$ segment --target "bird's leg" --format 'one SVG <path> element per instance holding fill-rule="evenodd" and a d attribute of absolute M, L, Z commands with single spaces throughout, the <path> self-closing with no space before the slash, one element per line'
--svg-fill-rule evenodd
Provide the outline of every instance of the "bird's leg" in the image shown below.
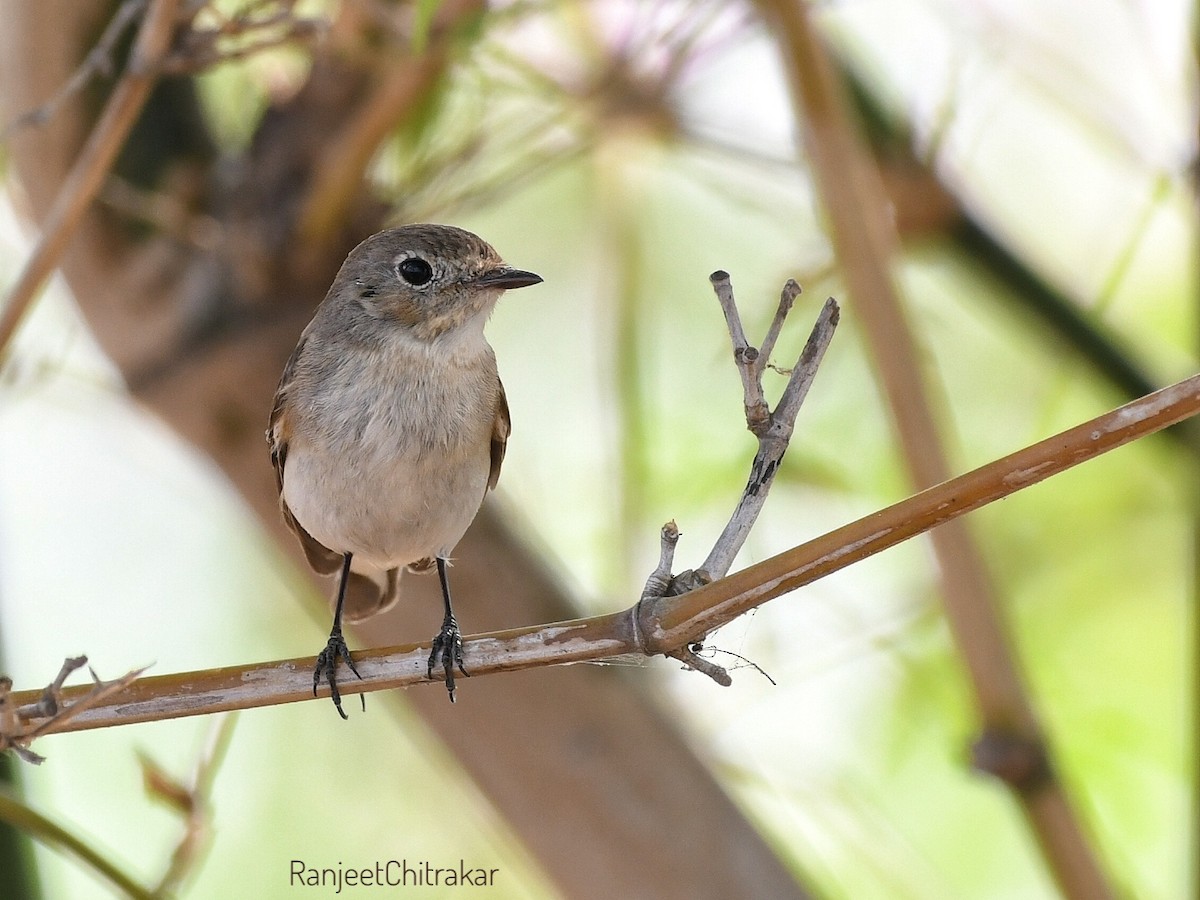
<path fill-rule="evenodd" d="M 336 671 L 339 658 L 344 659 L 352 672 L 361 680 L 343 636 L 341 624 L 344 600 L 350 573 L 352 554 L 345 552 L 332 628 L 326 645 L 317 658 L 313 675 L 313 693 L 315 698 L 322 673 L 326 676 L 330 689 L 331 697 L 340 716 L 344 719 L 348 718 L 342 707 L 340 694 L 336 680 Z M 360 694 L 363 710 L 365 713 L 365 695 Z"/>
<path fill-rule="evenodd" d="M 463 646 L 461 633 L 452 609 L 447 572 L 447 560 L 439 556 L 436 561 L 443 595 L 445 614 L 441 629 L 434 640 L 427 667 L 427 675 L 431 680 L 434 667 L 439 661 L 445 673 L 445 681 L 451 702 L 455 702 L 454 666 L 465 676 L 470 676 L 463 664 Z"/>

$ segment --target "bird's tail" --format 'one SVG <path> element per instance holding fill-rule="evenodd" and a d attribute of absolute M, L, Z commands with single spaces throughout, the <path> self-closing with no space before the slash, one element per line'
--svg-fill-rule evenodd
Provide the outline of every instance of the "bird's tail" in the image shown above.
<path fill-rule="evenodd" d="M 343 611 L 343 618 L 349 622 L 357 622 L 370 618 L 391 608 L 398 600 L 400 570 L 395 568 L 387 570 L 371 569 L 364 571 L 356 570 L 353 564 L 347 585 Z"/>

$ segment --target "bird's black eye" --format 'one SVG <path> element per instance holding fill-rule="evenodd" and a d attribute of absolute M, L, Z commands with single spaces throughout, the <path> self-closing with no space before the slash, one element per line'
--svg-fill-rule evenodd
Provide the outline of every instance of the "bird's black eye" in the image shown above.
<path fill-rule="evenodd" d="M 415 286 L 420 286 L 429 282 L 433 276 L 433 270 L 429 263 L 418 257 L 410 257 L 400 262 L 396 268 L 397 274 L 408 283 Z"/>

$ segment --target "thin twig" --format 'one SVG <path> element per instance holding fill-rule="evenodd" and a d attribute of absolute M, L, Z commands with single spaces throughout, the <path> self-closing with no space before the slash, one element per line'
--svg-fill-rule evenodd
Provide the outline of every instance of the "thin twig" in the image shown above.
<path fill-rule="evenodd" d="M 723 687 L 732 686 L 732 678 L 725 668 L 711 661 L 700 657 L 690 644 L 666 654 L 671 657 L 678 660 L 691 669 L 707 676 Z"/>
<path fill-rule="evenodd" d="M 443 20 L 431 25 L 432 37 L 421 53 L 413 55 L 407 48 L 412 46 L 412 34 L 391 37 L 404 51 L 387 54 L 379 70 L 371 76 L 372 94 L 357 106 L 356 113 L 334 134 L 329 135 L 324 148 L 312 165 L 312 176 L 296 218 L 295 232 L 308 244 L 318 241 L 335 229 L 362 192 L 363 181 L 377 152 L 387 138 L 423 108 L 422 104 L 444 75 L 449 56 L 447 50 L 457 23 L 477 10 L 470 3 L 458 8 L 451 4 L 439 11 Z M 345 5 L 342 15 L 355 16 L 362 12 Z"/>
<path fill-rule="evenodd" d="M 118 8 L 93 48 L 64 84 L 44 103 L 16 117 L 0 134 L 0 143 L 7 141 L 18 131 L 24 128 L 44 124 L 52 119 L 64 103 L 83 89 L 93 78 L 111 76 L 114 69 L 113 57 L 115 46 L 126 30 L 145 8 L 147 0 L 126 0 Z"/>
<path fill-rule="evenodd" d="M 782 291 L 778 307 L 759 350 L 759 373 L 760 378 L 768 365 L 776 343 L 785 321 L 801 291 L 801 287 L 796 281 L 789 279 Z"/>
<path fill-rule="evenodd" d="M 151 900 L 155 896 L 141 886 L 136 880 L 98 852 L 89 844 L 59 824 L 5 793 L 0 791 L 0 821 L 6 822 L 48 847 L 57 849 L 77 858 L 120 891 L 121 895 L 136 900 Z"/>
<path fill-rule="evenodd" d="M 28 761 L 38 763 L 44 761 L 41 757 L 28 759 L 28 746 L 34 739 L 48 734 L 71 729 L 66 727 L 72 720 L 120 693 L 139 678 L 146 668 L 135 669 L 112 681 L 104 682 L 92 670 L 93 686 L 89 689 L 75 689 L 66 703 L 62 681 L 66 673 L 86 661 L 86 656 L 67 661 L 55 683 L 43 690 L 35 702 L 26 706 L 20 705 L 19 696 L 14 694 L 12 698 L 17 704 L 15 730 L 0 733 L 0 750 L 11 748 Z"/>
<path fill-rule="evenodd" d="M 218 64 L 248 57 L 267 49 L 292 44 L 312 44 L 323 38 L 330 28 L 327 19 L 298 17 L 288 10 L 273 13 L 260 19 L 255 19 L 247 15 L 223 22 L 215 28 L 191 28 L 172 53 L 163 59 L 160 70 L 163 74 L 178 75 L 202 71 Z M 233 43 L 234 38 L 242 38 L 242 43 Z"/>
<path fill-rule="evenodd" d="M 645 613 L 642 605 L 658 603 L 666 597 L 676 595 L 712 580 L 698 575 L 690 570 L 677 576 L 672 575 L 675 550 L 682 533 L 672 519 L 662 527 L 660 541 L 660 561 L 648 578 L 639 600 L 637 611 L 632 620 L 633 627 L 637 628 Z M 728 673 L 720 666 L 698 657 L 693 646 L 686 646 L 668 653 L 686 666 L 707 675 L 722 686 L 730 686 L 732 681 Z M 635 633 L 634 638 L 635 643 L 642 644 L 641 637 Z"/>
<path fill-rule="evenodd" d="M 660 559 L 656 568 L 648 578 L 642 593 L 642 599 L 651 599 L 665 596 L 669 589 L 672 577 L 675 549 L 682 534 L 673 519 L 663 526 L 660 533 Z"/>
<path fill-rule="evenodd" d="M 45 280 L 53 270 L 89 206 L 99 191 L 110 168 L 147 99 L 157 77 L 155 67 L 169 49 L 174 29 L 177 0 L 153 0 L 145 16 L 126 70 L 113 91 L 101 116 L 62 185 L 43 223 L 42 237 L 26 262 L 0 314 L 0 361 L 26 312 Z"/>
<path fill-rule="evenodd" d="M 780 301 L 760 351 L 748 344 L 728 273 L 717 270 L 710 278 L 727 323 L 736 366 L 742 379 L 747 428 L 759 439 L 747 484 L 733 513 L 700 569 L 688 570 L 668 581 L 666 590 L 656 596 L 676 596 L 725 576 L 748 537 L 763 508 L 791 438 L 797 416 L 834 333 L 840 315 L 836 300 L 828 299 L 795 366 L 789 372 L 789 379 L 774 412 L 766 401 L 762 380 L 770 355 L 800 289 L 795 281 L 789 280 L 782 291 Z M 725 687 L 733 682 L 725 668 L 699 656 L 690 645 L 667 653 Z M 644 592 L 639 606 L 650 607 L 656 600 Z M 658 569 L 647 584 L 647 593 L 655 581 Z M 639 609 L 639 620 L 647 611 Z"/>
<path fill-rule="evenodd" d="M 760 369 L 756 364 L 760 352 L 750 345 L 746 336 L 737 307 L 728 273 L 718 270 L 711 275 L 710 279 L 725 318 L 732 344 L 735 363 L 742 381 L 746 419 L 749 430 L 757 436 L 769 423 L 770 413 L 758 375 Z"/>
<path fill-rule="evenodd" d="M 67 658 L 52 682 L 43 689 L 33 702 L 22 705 L 16 695 L 11 692 L 12 682 L 8 677 L 0 677 L 0 751 L 11 749 L 28 763 L 41 764 L 45 759 L 27 748 L 35 738 L 51 731 L 61 730 L 61 726 L 99 701 L 119 691 L 135 680 L 143 670 L 136 670 L 112 682 L 102 682 L 92 673 L 94 685 L 84 696 L 74 697 L 69 705 L 64 704 L 62 697 L 65 682 L 71 673 L 86 664 L 87 657 Z"/>
<path fill-rule="evenodd" d="M 50 717 L 59 713 L 61 707 L 60 698 L 65 683 L 70 674 L 87 663 L 87 656 L 66 658 L 60 668 L 59 672 L 50 684 L 44 689 L 37 703 L 30 708 L 20 708 L 15 711 L 17 717 L 21 719 Z"/>
<path fill-rule="evenodd" d="M 837 303 L 830 297 L 826 303 L 810 337 L 802 351 L 797 363 L 789 372 L 789 378 L 773 416 L 771 435 L 780 435 L 786 426 L 789 439 L 799 411 L 812 385 L 818 367 L 840 319 L 840 310 Z"/>
<path fill-rule="evenodd" d="M 470 637 L 465 642 L 466 664 L 474 676 L 614 657 L 624 654 L 669 654 L 764 603 L 1111 450 L 1200 413 L 1200 374 L 1185 380 L 906 499 L 732 575 L 673 598 L 596 617 Z M 107 696 L 79 714 L 41 732 L 83 730 L 312 699 L 312 658 L 304 658 L 138 679 L 115 696 Z M 363 680 L 348 680 L 342 693 L 381 690 L 427 683 L 428 646 L 409 645 L 354 653 Z M 35 702 L 38 690 L 11 695 L 17 704 Z M 87 689 L 66 688 L 62 700 L 70 704 Z"/>
<path fill-rule="evenodd" d="M 184 831 L 171 856 L 170 862 L 152 893 L 156 897 L 174 896 L 183 880 L 194 867 L 205 847 L 210 830 L 212 784 L 230 743 L 236 718 L 236 713 L 221 713 L 213 722 L 190 780 L 186 785 L 170 777 L 162 768 L 146 757 L 142 761 L 145 781 L 151 793 L 182 813 L 184 824 Z"/>

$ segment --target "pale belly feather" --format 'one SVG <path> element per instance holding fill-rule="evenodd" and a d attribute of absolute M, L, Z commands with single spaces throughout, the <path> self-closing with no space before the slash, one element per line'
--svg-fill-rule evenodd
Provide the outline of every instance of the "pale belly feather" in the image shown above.
<path fill-rule="evenodd" d="M 283 497 L 299 523 L 319 542 L 337 553 L 353 552 L 355 568 L 391 569 L 430 557 L 447 556 L 465 533 L 485 497 L 490 468 L 490 443 L 498 386 L 490 348 L 468 368 L 470 375 L 450 371 L 457 361 L 430 357 L 422 371 L 407 370 L 403 374 L 357 365 L 359 378 L 327 386 L 319 414 L 291 437 L 284 476 Z M 368 380 L 384 375 L 374 390 L 363 391 L 362 375 Z M 446 383 L 458 383 L 458 390 L 446 392 Z"/>
<path fill-rule="evenodd" d="M 394 456 L 388 459 L 359 459 L 356 463 L 332 462 L 328 454 L 314 454 L 295 447 L 290 451 L 283 496 L 299 522 L 317 541 L 339 553 L 352 552 L 357 561 L 383 570 L 404 565 L 426 558 L 449 555 L 477 513 L 486 492 L 489 460 L 483 453 L 469 458 L 457 453 L 458 461 L 451 467 L 431 453 L 420 459 L 414 454 Z"/>

